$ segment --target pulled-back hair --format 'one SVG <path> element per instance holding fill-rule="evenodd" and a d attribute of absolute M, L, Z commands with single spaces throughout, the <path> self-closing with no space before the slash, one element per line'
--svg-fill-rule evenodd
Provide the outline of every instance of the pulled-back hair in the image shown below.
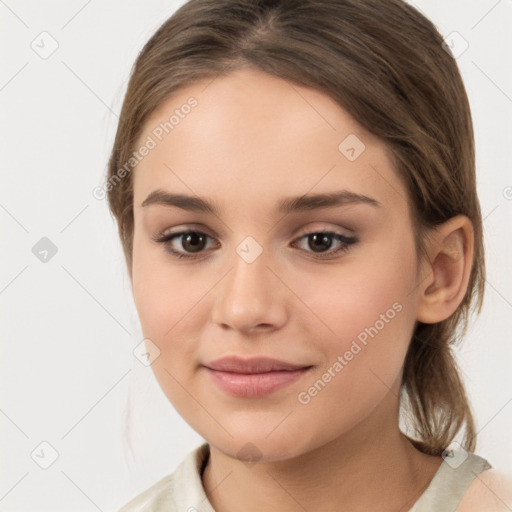
<path fill-rule="evenodd" d="M 444 321 L 432 324 L 417 322 L 405 360 L 400 398 L 402 418 L 406 417 L 412 433 L 410 441 L 425 454 L 440 455 L 464 426 L 465 434 L 461 444 L 466 450 L 475 451 L 476 433 L 470 405 L 452 350 L 466 332 L 470 312 L 476 304 L 479 313 L 482 306 L 485 276 L 481 213 L 476 188 L 473 127 L 468 99 L 458 67 L 433 23 L 402 0 L 190 0 L 178 9 L 155 33 L 140 52 L 132 70 L 109 163 L 107 195 L 110 209 L 116 219 L 128 270 L 131 278 L 134 223 L 133 204 L 133 173 L 124 171 L 120 180 L 118 171 L 129 162 L 145 122 L 153 111 L 179 89 L 205 78 L 227 75 L 236 69 L 253 68 L 300 85 L 314 88 L 331 97 L 368 131 L 379 137 L 389 148 L 396 171 L 405 185 L 412 215 L 418 259 L 424 257 L 428 230 L 459 214 L 465 215 L 471 220 L 475 239 L 473 264 L 466 295 L 454 314 Z"/>

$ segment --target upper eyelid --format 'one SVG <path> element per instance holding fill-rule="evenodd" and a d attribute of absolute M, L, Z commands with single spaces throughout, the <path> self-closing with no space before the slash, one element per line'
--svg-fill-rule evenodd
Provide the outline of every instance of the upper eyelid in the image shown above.
<path fill-rule="evenodd" d="M 344 238 L 351 239 L 356 238 L 355 234 L 349 234 L 338 231 L 340 228 L 321 227 L 317 228 L 313 227 L 313 228 L 302 229 L 294 236 L 293 241 L 294 241 L 310 234 L 323 233 L 336 235 L 346 237 Z M 203 234 L 212 239 L 216 239 L 216 236 L 214 236 L 202 228 L 184 227 L 184 228 L 169 232 L 163 231 L 160 235 L 156 235 L 155 239 L 169 238 L 172 240 L 179 237 L 189 233 L 198 233 Z M 348 231 L 354 231 L 344 228 Z"/>
<path fill-rule="evenodd" d="M 321 221 L 316 221 L 314 226 L 300 229 L 295 236 L 302 236 L 309 233 L 327 232 L 331 233 L 334 232 L 338 234 L 342 234 L 348 238 L 354 236 L 356 231 L 346 226 L 345 227 L 339 226 L 336 227 L 326 226 L 325 223 L 329 224 L 326 220 L 323 226 Z M 163 237 L 168 236 L 182 234 L 190 232 L 195 232 L 205 234 L 213 238 L 217 238 L 217 236 L 212 230 L 202 225 L 197 225 L 191 224 L 189 225 L 185 224 L 174 228 L 170 230 L 165 230 L 161 231 L 159 236 Z M 341 233 L 338 233 L 340 230 L 345 232 Z"/>

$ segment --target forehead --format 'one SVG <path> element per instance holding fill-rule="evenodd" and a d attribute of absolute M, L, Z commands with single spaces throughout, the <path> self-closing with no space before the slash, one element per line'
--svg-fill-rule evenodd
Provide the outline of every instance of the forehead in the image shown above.
<path fill-rule="evenodd" d="M 317 192 L 344 189 L 376 196 L 381 203 L 396 203 L 397 198 L 404 198 L 405 192 L 392 165 L 388 149 L 382 141 L 364 129 L 341 107 L 331 98 L 323 93 L 256 70 L 244 69 L 227 75 L 201 80 L 177 92 L 157 108 L 146 122 L 135 148 L 149 142 L 152 147 L 134 169 L 134 199 L 136 207 L 156 188 L 187 194 L 207 195 L 211 197 L 256 198 L 262 204 L 274 197 L 305 194 L 310 190 Z"/>

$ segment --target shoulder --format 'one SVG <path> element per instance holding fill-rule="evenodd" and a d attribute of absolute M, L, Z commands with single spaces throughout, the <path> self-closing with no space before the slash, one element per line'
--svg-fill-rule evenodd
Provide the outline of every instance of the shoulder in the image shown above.
<path fill-rule="evenodd" d="M 484 471 L 475 477 L 459 504 L 455 512 L 479 512 L 483 510 L 487 512 L 510 512 L 512 509 L 512 473 L 492 468 Z"/>
<path fill-rule="evenodd" d="M 173 512 L 189 510 L 192 503 L 203 503 L 206 498 L 201 480 L 200 469 L 209 456 L 209 447 L 206 442 L 189 452 L 173 472 L 165 476 L 144 491 L 133 498 L 116 512 Z"/>
<path fill-rule="evenodd" d="M 175 510 L 172 492 L 173 479 L 174 475 L 171 474 L 166 476 L 141 493 L 136 496 L 117 511 L 120 512 L 156 512 L 161 511 L 170 512 L 174 512 Z"/>

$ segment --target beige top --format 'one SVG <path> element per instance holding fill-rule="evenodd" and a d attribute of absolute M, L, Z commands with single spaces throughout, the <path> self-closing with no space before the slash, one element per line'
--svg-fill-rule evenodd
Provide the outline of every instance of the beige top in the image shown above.
<path fill-rule="evenodd" d="M 118 512 L 215 512 L 205 493 L 202 483 L 201 473 L 209 457 L 209 443 L 204 443 L 189 453 L 172 474 L 166 476 L 123 506 Z M 450 451 L 444 459 L 424 493 L 419 498 L 408 512 L 454 512 L 466 491 L 478 474 L 492 467 L 487 460 L 473 453 L 458 449 Z"/>

